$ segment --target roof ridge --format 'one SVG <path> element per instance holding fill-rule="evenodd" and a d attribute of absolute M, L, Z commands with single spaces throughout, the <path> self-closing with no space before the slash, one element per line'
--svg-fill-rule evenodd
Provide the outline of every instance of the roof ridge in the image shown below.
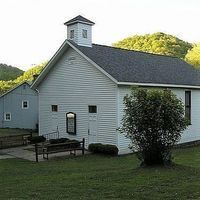
<path fill-rule="evenodd" d="M 13 91 L 22 85 L 26 83 L 27 84 L 30 86 L 32 85 L 28 83 L 29 82 L 25 80 L 25 81 L 22 82 L 15 85 L 13 85 L 15 86 L 11 88 L 2 94 L 1 93 L 0 98 L 4 96 Z"/>
<path fill-rule="evenodd" d="M 79 15 L 71 19 L 64 23 L 64 25 L 68 25 L 80 22 L 89 24 L 94 25 L 95 23 L 90 20 L 86 18 L 81 15 Z"/>
<path fill-rule="evenodd" d="M 140 53 L 153 55 L 158 56 L 166 57 L 179 59 L 182 60 L 182 59 L 175 56 L 166 55 L 153 53 L 143 51 L 135 50 L 126 49 L 118 47 L 110 46 L 106 45 L 98 44 L 93 43 L 92 45 L 101 46 L 111 48 L 120 50 L 136 52 Z"/>

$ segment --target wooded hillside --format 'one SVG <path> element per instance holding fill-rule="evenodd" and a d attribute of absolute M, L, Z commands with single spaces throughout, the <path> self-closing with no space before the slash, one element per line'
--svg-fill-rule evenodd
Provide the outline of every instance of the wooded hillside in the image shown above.
<path fill-rule="evenodd" d="M 6 81 L 0 80 L 0 95 L 4 93 L 17 85 L 25 81 L 27 81 L 31 82 L 33 80 L 33 76 L 36 75 L 40 74 L 40 73 L 45 66 L 47 62 L 44 62 L 44 63 L 37 65 L 34 67 L 30 69 L 23 73 L 24 74 L 20 76 L 14 80 Z"/>
<path fill-rule="evenodd" d="M 156 32 L 158 33 L 151 34 L 139 35 L 135 35 L 131 37 L 128 37 L 124 39 L 113 44 L 114 47 L 122 48 L 126 49 L 133 50 L 141 51 L 151 53 L 165 55 L 179 57 L 177 58 L 183 59 L 190 64 L 197 68 L 200 68 L 200 44 L 192 44 L 182 40 L 172 35 L 167 34 L 160 32 Z"/>
<path fill-rule="evenodd" d="M 8 81 L 9 80 L 13 80 L 20 76 L 24 73 L 24 71 L 16 67 L 11 66 L 4 64 L 0 63 L 0 80 Z"/>

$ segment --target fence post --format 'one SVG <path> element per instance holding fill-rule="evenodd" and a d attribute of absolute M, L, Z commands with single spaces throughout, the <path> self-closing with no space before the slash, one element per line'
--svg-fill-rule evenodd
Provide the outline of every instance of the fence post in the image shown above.
<path fill-rule="evenodd" d="M 58 140 L 59 138 L 59 130 L 57 125 L 57 130 Z"/>
<path fill-rule="evenodd" d="M 36 162 L 38 162 L 38 145 L 39 144 L 35 143 L 35 152 Z"/>
<path fill-rule="evenodd" d="M 85 138 L 83 138 L 83 144 L 82 149 L 82 153 L 84 156 L 85 146 Z"/>

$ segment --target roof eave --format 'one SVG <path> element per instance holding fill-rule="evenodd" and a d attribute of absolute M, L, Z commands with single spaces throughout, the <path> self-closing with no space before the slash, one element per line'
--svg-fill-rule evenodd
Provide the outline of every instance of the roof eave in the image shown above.
<path fill-rule="evenodd" d="M 27 81 L 23 81 L 23 82 L 17 85 L 6 92 L 1 95 L 0 94 L 0 98 L 4 96 L 13 91 L 22 85 L 26 83 L 27 84 L 30 86 L 30 85 Z"/>
<path fill-rule="evenodd" d="M 192 85 L 184 85 L 172 84 L 168 84 L 152 83 L 145 83 L 129 82 L 118 82 L 118 85 L 131 86 L 139 86 L 154 87 L 158 87 L 173 88 L 179 88 L 194 89 L 200 89 L 200 86 Z"/>
<path fill-rule="evenodd" d="M 69 45 L 65 45 L 67 44 L 67 40 L 66 39 L 57 51 L 50 60 L 40 74 L 32 84 L 31 87 L 32 89 L 36 89 L 38 86 L 46 76 L 50 70 L 60 57 L 60 54 L 61 56 L 63 52 L 67 49 Z"/>
<path fill-rule="evenodd" d="M 64 25 L 69 26 L 67 25 L 72 25 L 78 23 L 80 23 L 89 25 L 93 25 L 96 23 L 91 22 L 87 22 L 79 20 L 75 20 L 77 21 L 69 22 L 65 22 Z"/>
<path fill-rule="evenodd" d="M 42 81 L 46 76 L 53 66 L 58 60 L 60 58 L 60 54 L 61 56 L 69 46 L 73 49 L 79 54 L 83 57 L 90 63 L 105 75 L 115 83 L 117 84 L 117 80 L 114 78 L 99 66 L 93 61 L 84 54 L 79 50 L 71 43 L 67 40 L 64 41 L 64 42 L 58 50 L 50 60 L 47 64 L 46 66 L 37 78 L 33 83 L 31 86 L 32 89 L 37 89 L 37 88 Z"/>
<path fill-rule="evenodd" d="M 106 76 L 115 83 L 117 84 L 118 82 L 115 78 L 108 73 L 96 63 L 88 57 L 77 48 L 71 43 L 68 41 L 67 42 L 69 45 L 70 46 L 78 53 L 83 57 L 91 64 L 104 74 Z"/>

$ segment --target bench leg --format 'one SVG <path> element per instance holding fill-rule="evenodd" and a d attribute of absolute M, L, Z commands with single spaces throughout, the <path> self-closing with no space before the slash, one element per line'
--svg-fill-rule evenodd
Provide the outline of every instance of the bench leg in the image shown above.
<path fill-rule="evenodd" d="M 44 148 L 42 154 L 43 152 L 43 159 L 45 159 L 44 152 Z"/>
<path fill-rule="evenodd" d="M 46 153 L 47 157 L 45 157 L 45 153 L 43 151 L 43 159 L 47 159 L 48 161 L 48 153 Z"/>

